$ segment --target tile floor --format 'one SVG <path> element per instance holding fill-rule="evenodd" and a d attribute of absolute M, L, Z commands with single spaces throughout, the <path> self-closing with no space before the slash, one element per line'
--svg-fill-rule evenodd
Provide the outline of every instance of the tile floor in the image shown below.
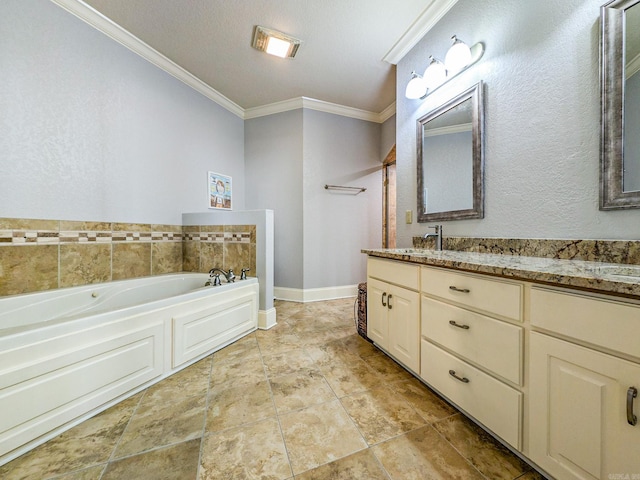
<path fill-rule="evenodd" d="M 340 479 L 393 480 L 418 479 L 539 480 L 543 478 L 370 344 L 356 335 L 353 319 L 354 298 L 306 304 L 276 302 L 278 325 L 268 331 L 258 331 L 88 420 L 0 468 L 0 479 L 110 480 L 115 479 L 194 479 L 202 480 L 251 479 L 294 479 L 299 480 Z"/>

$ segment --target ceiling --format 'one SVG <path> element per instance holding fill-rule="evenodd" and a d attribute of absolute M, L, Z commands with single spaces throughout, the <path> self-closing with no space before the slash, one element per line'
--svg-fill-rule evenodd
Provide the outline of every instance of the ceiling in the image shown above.
<path fill-rule="evenodd" d="M 305 97 L 378 114 L 394 104 L 395 98 L 395 64 L 457 0 L 155 0 L 83 0 L 91 7 L 243 109 L 250 109 L 301 97 Z M 250 45 L 255 24 L 275 29 L 301 39 L 302 43 L 294 59 L 280 59 L 255 50 Z"/>

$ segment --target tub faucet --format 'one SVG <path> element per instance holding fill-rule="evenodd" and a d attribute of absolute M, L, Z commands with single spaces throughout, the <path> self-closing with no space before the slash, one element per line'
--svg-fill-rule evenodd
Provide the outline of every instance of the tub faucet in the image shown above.
<path fill-rule="evenodd" d="M 435 233 L 427 233 L 422 237 L 425 239 L 433 237 L 435 237 L 436 241 L 436 250 L 441 252 L 442 248 L 442 236 L 443 230 L 442 225 L 433 225 L 435 226 L 430 226 L 427 228 L 433 228 L 435 229 Z"/>
<path fill-rule="evenodd" d="M 241 272 L 241 275 L 240 279 L 242 280 L 246 280 L 247 278 L 247 277 L 246 273 L 251 270 L 247 268 L 243 268 Z"/>
<path fill-rule="evenodd" d="M 227 273 L 223 270 L 219 268 L 214 268 L 209 271 L 210 276 L 213 276 L 216 272 L 220 272 L 226 279 L 227 283 L 231 283 L 234 282 L 236 277 L 231 267 Z"/>

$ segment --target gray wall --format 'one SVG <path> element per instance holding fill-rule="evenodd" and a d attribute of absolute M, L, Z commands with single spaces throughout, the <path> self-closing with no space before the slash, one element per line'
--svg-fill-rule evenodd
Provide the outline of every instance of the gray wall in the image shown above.
<path fill-rule="evenodd" d="M 393 115 L 388 119 L 381 125 L 380 158 L 382 163 L 392 148 L 396 143 L 396 115 Z"/>
<path fill-rule="evenodd" d="M 304 216 L 304 289 L 348 285 L 352 285 L 366 280 L 366 256 L 360 253 L 361 248 L 381 248 L 382 185 L 381 166 L 379 155 L 381 128 L 379 124 L 312 110 L 304 110 Z M 324 190 L 324 184 L 364 187 L 367 191 L 357 194 Z"/>
<path fill-rule="evenodd" d="M 8 217 L 180 224 L 182 212 L 207 210 L 207 170 L 233 176 L 233 209 L 244 209 L 244 126 L 242 120 L 47 0 L 1 0 L 0 5 L 0 194 L 0 217 Z"/>
<path fill-rule="evenodd" d="M 405 210 L 416 210 L 416 119 L 483 79 L 486 83 L 486 129 L 485 219 L 444 222 L 444 234 L 483 237 L 604 239 L 636 239 L 640 237 L 640 210 L 599 212 L 598 208 L 599 142 L 598 19 L 601 0 L 541 0 L 534 2 L 511 0 L 460 0 L 447 14 L 409 53 L 397 66 L 397 98 L 398 214 L 403 219 Z M 421 102 L 404 98 L 404 90 L 412 70 L 423 71 L 431 54 L 442 59 L 449 46 L 452 33 L 471 44 L 479 40 L 485 44 L 486 51 L 481 61 Z M 398 246 L 411 245 L 411 236 L 425 233 L 427 225 L 398 223 Z"/>
<path fill-rule="evenodd" d="M 245 121 L 245 156 L 247 192 L 246 197 L 247 208 L 274 210 L 275 239 L 274 264 L 275 262 L 274 285 L 278 287 L 302 288 L 303 280 L 303 115 L 301 109 L 249 120 Z"/>

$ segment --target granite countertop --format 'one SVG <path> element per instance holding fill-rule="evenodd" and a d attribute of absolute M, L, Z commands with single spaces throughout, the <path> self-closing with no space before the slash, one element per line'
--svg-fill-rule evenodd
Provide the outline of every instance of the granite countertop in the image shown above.
<path fill-rule="evenodd" d="M 552 285 L 570 287 L 592 291 L 640 299 L 640 265 L 634 265 L 558 259 L 485 253 L 478 253 L 446 250 L 440 251 L 425 249 L 409 248 L 405 249 L 362 249 L 362 253 L 372 256 L 420 264 L 480 273 Z"/>

